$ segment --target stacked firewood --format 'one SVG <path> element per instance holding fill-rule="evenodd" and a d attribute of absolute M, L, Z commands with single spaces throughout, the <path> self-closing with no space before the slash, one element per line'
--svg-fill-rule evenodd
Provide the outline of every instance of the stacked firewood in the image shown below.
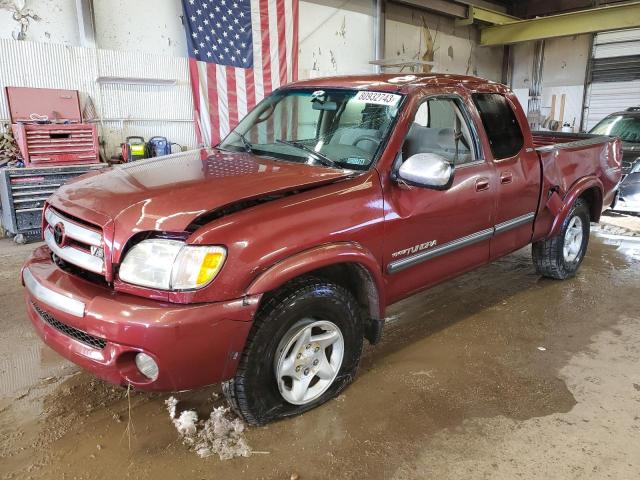
<path fill-rule="evenodd" d="M 9 125 L 0 126 L 0 167 L 17 164 L 20 160 L 20 154 L 18 146 L 16 143 Z"/>

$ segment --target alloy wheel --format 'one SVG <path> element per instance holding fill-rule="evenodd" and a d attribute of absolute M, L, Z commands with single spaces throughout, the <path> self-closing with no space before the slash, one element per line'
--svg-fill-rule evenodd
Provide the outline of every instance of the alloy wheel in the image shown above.
<path fill-rule="evenodd" d="M 332 322 L 323 320 L 317 321 L 310 319 L 303 319 L 292 326 L 280 342 L 275 359 L 275 373 L 279 390 L 283 398 L 291 404 L 300 405 L 308 404 L 322 395 L 331 385 L 335 379 L 341 367 L 344 354 L 344 338 L 339 328 Z"/>

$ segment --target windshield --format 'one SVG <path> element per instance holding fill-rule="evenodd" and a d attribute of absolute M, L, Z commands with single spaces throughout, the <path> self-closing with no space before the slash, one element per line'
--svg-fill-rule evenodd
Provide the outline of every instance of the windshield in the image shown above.
<path fill-rule="evenodd" d="M 640 143 L 640 116 L 632 115 L 613 115 L 604 119 L 593 128 L 590 133 L 615 136 L 626 142 L 636 143 Z"/>
<path fill-rule="evenodd" d="M 353 90 L 331 89 L 309 90 L 287 90 L 275 92 L 264 100 L 237 125 L 218 147 L 226 150 L 245 151 L 289 161 L 357 170 L 367 170 L 376 158 L 379 148 L 385 141 L 400 107 L 402 95 L 391 93 Z"/>

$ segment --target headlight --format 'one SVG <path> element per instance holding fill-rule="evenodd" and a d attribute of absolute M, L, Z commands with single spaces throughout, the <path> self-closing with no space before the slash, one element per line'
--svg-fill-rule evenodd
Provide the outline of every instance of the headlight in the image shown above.
<path fill-rule="evenodd" d="M 119 276 L 122 281 L 141 286 L 165 290 L 184 290 L 201 288 L 213 280 L 220 270 L 226 257 L 226 248 L 218 246 L 190 246 L 179 240 L 157 239 L 143 240 L 130 249 L 120 267 Z"/>

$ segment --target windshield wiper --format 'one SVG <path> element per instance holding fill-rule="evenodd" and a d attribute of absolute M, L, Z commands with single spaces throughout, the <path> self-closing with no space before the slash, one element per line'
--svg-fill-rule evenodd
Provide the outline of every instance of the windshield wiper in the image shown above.
<path fill-rule="evenodd" d="M 244 135 L 235 130 L 232 132 L 237 135 L 241 140 L 245 149 L 246 152 L 251 153 L 253 152 L 253 145 L 246 139 Z"/>
<path fill-rule="evenodd" d="M 290 146 L 297 148 L 306 152 L 310 154 L 314 159 L 323 164 L 327 166 L 334 167 L 336 166 L 336 162 L 328 157 L 314 150 L 301 142 L 276 139 L 276 143 L 284 144 Z"/>

